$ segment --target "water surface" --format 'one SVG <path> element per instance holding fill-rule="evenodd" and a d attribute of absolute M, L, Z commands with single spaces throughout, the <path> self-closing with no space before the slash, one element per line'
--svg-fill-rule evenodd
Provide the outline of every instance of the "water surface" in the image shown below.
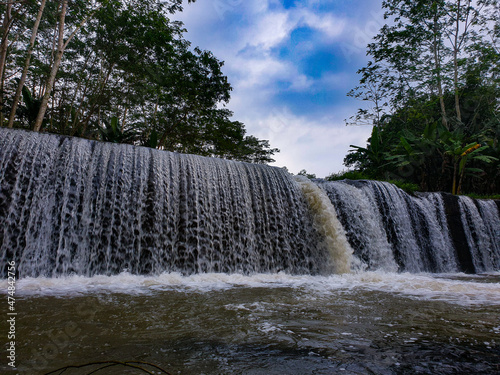
<path fill-rule="evenodd" d="M 292 276 L 284 274 L 262 274 L 251 276 L 217 274 L 136 276 L 125 273 L 115 276 L 45 278 L 23 279 L 18 282 L 17 307 L 17 372 L 9 370 L 2 357 L 0 372 L 8 374 L 43 374 L 63 366 L 110 360 L 127 361 L 143 361 L 155 364 L 175 374 L 500 374 L 500 274 L 469 275 L 461 274 L 400 274 L 368 272 L 341 276 Z M 109 367 L 98 374 L 138 374 L 142 372 Z M 88 374 L 90 370 L 67 370 L 64 374 Z M 2 320 L 1 331 L 6 332 L 6 323 Z M 6 290 L 6 282 L 1 281 L 1 290 Z"/>

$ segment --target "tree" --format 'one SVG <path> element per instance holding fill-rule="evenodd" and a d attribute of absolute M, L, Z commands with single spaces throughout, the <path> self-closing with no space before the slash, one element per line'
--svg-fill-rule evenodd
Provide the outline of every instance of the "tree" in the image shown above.
<path fill-rule="evenodd" d="M 387 0 L 383 2 L 386 19 L 390 19 L 366 49 L 373 60 L 360 70 L 360 85 L 347 94 L 374 103 L 372 110 L 360 109 L 354 118 L 358 123 L 364 121 L 376 125 L 367 147 L 355 146 L 345 160 L 346 166 L 355 166 L 361 172 L 378 178 L 389 176 L 418 184 L 425 190 L 449 189 L 455 192 L 466 189 L 474 189 L 491 192 L 499 185 L 496 148 L 500 123 L 499 108 L 499 68 L 500 56 L 498 49 L 498 1 L 436 0 L 431 1 Z M 492 143 L 490 147 L 479 147 L 472 156 L 461 157 L 469 145 Z M 470 172 L 475 177 L 466 184 L 463 177 Z M 485 175 L 494 176 L 493 183 L 486 186 Z M 382 139 L 386 147 L 380 148 Z"/>
<path fill-rule="evenodd" d="M 469 111 L 464 111 L 464 120 L 473 117 L 476 123 L 473 131 L 469 128 L 457 128 L 452 131 L 447 130 L 439 120 L 439 104 L 436 98 L 424 96 L 418 100 L 414 100 L 411 106 L 406 107 L 386 118 L 382 128 L 375 127 L 366 147 L 353 146 L 354 148 L 346 157 L 344 163 L 348 166 L 353 166 L 359 171 L 371 178 L 401 180 L 419 185 L 422 190 L 448 190 L 454 193 L 462 191 L 472 191 L 494 194 L 500 186 L 498 160 L 500 156 L 498 144 L 499 124 L 496 97 L 493 92 L 496 88 L 479 87 L 465 96 L 464 104 L 472 100 L 476 106 Z M 482 145 L 471 155 L 462 155 L 467 149 L 478 144 Z M 454 94 L 450 92 L 445 98 L 446 103 L 454 104 Z M 465 175 L 471 175 L 471 179 L 465 180 Z M 490 99 L 484 97 L 489 91 Z M 471 95 L 479 95 L 481 99 Z"/>
<path fill-rule="evenodd" d="M 24 86 L 30 65 L 33 49 L 36 39 L 41 19 L 45 8 L 46 0 L 42 0 L 36 18 L 34 26 L 33 26 L 31 38 L 27 50 L 26 60 L 23 69 L 14 98 L 8 122 L 8 127 L 11 128 L 13 127 L 15 117 L 18 105 Z"/>
<path fill-rule="evenodd" d="M 436 96 L 439 101 L 442 124 L 449 129 L 448 123 L 450 118 L 455 122 L 461 122 L 460 96 L 467 59 L 478 46 L 491 46 L 491 42 L 487 40 L 487 35 L 493 35 L 492 20 L 496 20 L 495 15 L 498 4 L 496 0 L 479 1 L 474 6 L 471 1 L 457 0 L 434 0 L 430 2 L 422 0 L 385 0 L 383 4 L 386 19 L 391 19 L 391 23 L 382 27 L 374 42 L 367 45 L 367 54 L 374 59 L 358 72 L 362 75 L 360 86 L 351 91 L 348 95 L 376 101 L 375 110 L 376 118 L 380 119 L 384 115 L 405 106 L 408 100 L 423 93 Z M 448 90 L 455 94 L 455 113 L 451 113 L 445 104 L 445 94 Z M 361 118 L 365 117 L 363 108 L 359 113 Z"/>
<path fill-rule="evenodd" d="M 66 20 L 66 15 L 68 11 L 68 4 L 69 0 L 61 0 L 58 25 L 57 30 L 57 40 L 53 63 L 44 89 L 44 93 L 37 118 L 33 130 L 38 131 L 40 130 L 47 108 L 48 104 L 54 85 L 59 68 L 65 51 L 68 45 L 76 34 L 92 15 L 96 11 L 93 10 L 77 25 L 66 40 L 64 40 L 64 36 Z"/>
<path fill-rule="evenodd" d="M 225 108 L 230 98 L 231 87 L 222 70 L 223 64 L 211 52 L 192 47 L 184 37 L 185 30 L 180 22 L 171 21 L 167 15 L 182 10 L 182 0 L 157 1 L 153 0 L 66 0 L 50 1 L 40 0 L 19 4 L 26 17 L 14 12 L 17 20 L 8 37 L 10 45 L 3 83 L 7 86 L 5 108 L 10 114 L 8 127 L 20 127 L 114 142 L 127 143 L 175 151 L 261 163 L 273 162 L 272 155 L 279 150 L 270 148 L 269 142 L 246 134 L 244 124 L 231 119 L 233 113 Z"/>

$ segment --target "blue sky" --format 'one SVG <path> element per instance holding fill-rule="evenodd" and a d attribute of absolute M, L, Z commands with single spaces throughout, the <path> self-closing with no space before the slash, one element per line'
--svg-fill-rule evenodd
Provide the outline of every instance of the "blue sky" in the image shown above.
<path fill-rule="evenodd" d="M 297 173 L 303 169 L 320 177 L 344 170 L 343 159 L 351 144 L 364 146 L 371 132 L 371 126 L 346 126 L 344 120 L 355 114 L 357 108 L 363 104 L 354 99 L 347 97 L 346 93 L 358 83 L 359 77 L 355 72 L 367 63 L 366 46 L 384 23 L 380 0 L 303 0 L 198 0 L 193 4 L 184 3 L 184 11 L 174 16 L 183 22 L 188 31 L 185 37 L 195 46 L 212 51 L 217 58 L 225 62 L 223 71 L 228 77 L 233 89 L 227 108 L 234 112 L 234 119 L 244 123 L 248 133 L 270 141 L 272 147 L 277 147 L 282 151 L 275 156 L 276 161 L 273 165 L 288 168 L 290 172 Z"/>

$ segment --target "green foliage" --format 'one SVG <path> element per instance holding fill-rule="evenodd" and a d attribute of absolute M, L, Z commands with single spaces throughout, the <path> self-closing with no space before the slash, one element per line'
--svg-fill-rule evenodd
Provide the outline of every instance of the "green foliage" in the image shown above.
<path fill-rule="evenodd" d="M 355 170 L 348 170 L 350 171 L 346 171 L 335 173 L 333 173 L 326 177 L 325 176 L 325 180 L 330 181 L 338 181 L 347 179 L 352 180 L 366 180 L 370 179 L 369 176 L 365 175 L 363 172 Z"/>
<path fill-rule="evenodd" d="M 39 110 L 41 102 L 41 98 L 35 98 L 30 91 L 25 85 L 22 90 L 22 94 L 24 105 L 20 109 L 19 107 L 17 112 L 22 125 L 27 128 L 32 128 L 35 122 L 35 120 Z"/>
<path fill-rule="evenodd" d="M 430 191 L 442 190 L 457 193 L 462 191 L 495 194 L 500 190 L 500 150 L 498 141 L 500 134 L 500 65 L 500 38 L 497 13 L 499 3 L 495 0 L 485 0 L 475 4 L 449 0 L 432 1 L 386 0 L 383 4 L 386 18 L 390 20 L 368 46 L 368 54 L 373 60 L 360 70 L 360 84 L 347 95 L 373 103 L 371 109 L 360 109 L 353 118 L 355 122 L 375 125 L 366 147 L 353 146 L 343 163 L 374 179 L 399 180 L 418 185 L 421 190 Z"/>
<path fill-rule="evenodd" d="M 134 144 L 138 136 L 133 129 L 123 130 L 119 125 L 119 121 L 117 117 L 113 117 L 110 121 L 104 121 L 105 127 L 99 129 L 100 134 L 103 141 L 115 143 L 123 143 Z"/>
<path fill-rule="evenodd" d="M 149 135 L 149 136 L 147 139 L 142 145 L 146 147 L 153 148 L 157 148 L 158 146 L 159 140 L 157 131 L 153 129 Z"/>
<path fill-rule="evenodd" d="M 413 194 L 421 190 L 419 186 L 416 184 L 399 180 L 388 180 L 387 182 L 391 183 L 395 185 L 404 191 L 409 194 Z"/>
<path fill-rule="evenodd" d="M 326 177 L 325 180 L 330 181 L 353 180 L 372 180 L 374 179 L 358 170 L 350 170 L 345 172 L 333 173 Z M 401 180 L 394 180 L 378 179 L 374 180 L 385 181 L 391 183 L 395 185 L 409 194 L 412 194 L 420 190 L 419 186 L 413 183 L 408 182 Z"/>
<path fill-rule="evenodd" d="M 73 30 L 78 30 L 64 52 L 43 124 L 43 131 L 115 142 L 135 144 L 165 150 L 220 157 L 252 162 L 267 163 L 273 161 L 272 155 L 279 151 L 270 147 L 268 142 L 246 134 L 244 124 L 231 119 L 232 112 L 223 108 L 229 101 L 232 88 L 222 70 L 223 64 L 211 52 L 192 47 L 184 37 L 185 30 L 181 22 L 170 20 L 169 14 L 182 10 L 182 0 L 96 0 L 90 1 L 76 0 L 68 3 L 65 25 L 65 41 Z M 40 25 L 23 94 L 24 100 L 20 104 L 14 126 L 30 128 L 39 112 L 40 100 L 45 91 L 47 78 L 52 67 L 59 20 L 59 2 L 48 1 Z M 9 37 L 12 46 L 4 77 L 5 97 L 3 112 L 8 114 L 17 84 L 12 77 L 23 67 L 27 38 L 39 8 L 37 2 L 20 2 L 13 5 L 26 16 L 17 19 Z"/>
<path fill-rule="evenodd" d="M 304 169 L 303 169 L 297 173 L 299 174 L 297 175 L 303 176 L 309 179 L 315 179 L 316 177 L 316 175 L 315 174 L 311 174 L 309 173 Z"/>

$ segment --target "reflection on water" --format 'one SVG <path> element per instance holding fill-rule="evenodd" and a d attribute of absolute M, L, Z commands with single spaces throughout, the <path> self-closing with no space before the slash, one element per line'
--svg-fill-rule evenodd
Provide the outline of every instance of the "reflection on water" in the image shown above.
<path fill-rule="evenodd" d="M 246 276 L 213 274 L 184 277 L 174 274 L 151 277 L 132 276 L 127 274 L 111 277 L 44 279 L 19 280 L 17 300 L 17 354 L 18 372 L 10 371 L 2 358 L 0 372 L 8 374 L 43 374 L 63 366 L 105 360 L 134 360 L 155 363 L 173 374 L 463 374 L 500 374 L 500 275 L 425 275 L 362 273 L 355 275 L 323 277 L 275 275 Z M 98 374 L 139 374 L 122 368 L 111 368 Z M 4 318 L 0 325 L 2 333 L 8 330 Z M 81 371 L 66 371 L 64 375 L 90 373 Z M 6 290 L 3 280 L 0 290 Z"/>

